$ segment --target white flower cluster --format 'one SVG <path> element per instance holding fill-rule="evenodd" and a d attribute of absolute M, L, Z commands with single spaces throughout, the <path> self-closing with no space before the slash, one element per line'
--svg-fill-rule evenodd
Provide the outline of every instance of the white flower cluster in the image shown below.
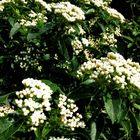
<path fill-rule="evenodd" d="M 84 12 L 78 7 L 74 5 L 69 2 L 61 2 L 59 3 L 51 3 L 51 7 L 53 11 L 54 10 L 55 15 L 56 14 L 60 13 L 58 14 L 62 14 L 62 16 L 64 16 L 68 21 L 72 22 L 78 20 L 83 20 L 85 19 Z"/>
<path fill-rule="evenodd" d="M 41 22 L 46 23 L 47 21 L 47 17 L 45 16 L 41 13 L 35 13 L 32 9 L 31 11 L 28 15 L 28 18 L 31 20 L 23 19 L 22 19 L 19 21 L 20 25 L 27 26 L 25 27 L 36 26 L 37 25 L 39 21 L 43 21 Z"/>
<path fill-rule="evenodd" d="M 84 35 L 86 33 L 80 24 L 79 26 L 78 24 L 78 28 L 77 26 L 78 30 L 78 33 L 77 30 L 72 26 L 66 26 L 65 29 L 65 31 L 66 29 L 65 34 L 73 34 Z"/>
<path fill-rule="evenodd" d="M 114 33 L 104 32 L 100 35 L 102 35 L 103 41 L 103 45 L 109 45 L 111 47 L 117 47 L 116 42 L 117 44 L 117 39 L 115 39 Z"/>
<path fill-rule="evenodd" d="M 113 0 L 89 0 L 90 2 L 88 3 L 92 3 L 98 7 L 100 7 L 105 10 L 110 14 L 110 16 L 120 19 L 121 22 L 124 22 L 125 20 L 124 16 L 115 9 L 108 7 L 108 6 L 111 2 Z"/>
<path fill-rule="evenodd" d="M 87 47 L 89 44 L 89 43 L 88 39 L 84 38 L 81 38 L 81 42 L 76 36 L 71 42 L 71 44 L 76 55 L 77 55 L 84 50 L 83 46 Z"/>
<path fill-rule="evenodd" d="M 78 113 L 77 114 L 78 107 L 74 104 L 74 100 L 70 99 L 66 99 L 68 98 L 64 95 L 60 94 L 59 96 L 59 100 L 58 107 L 60 108 L 61 120 L 64 124 L 66 126 L 71 128 L 71 130 L 75 130 L 74 129 L 79 127 L 84 128 L 85 126 L 85 124 L 82 120 L 81 122 L 82 116 L 82 115 Z"/>
<path fill-rule="evenodd" d="M 15 55 L 15 57 L 14 62 L 19 64 L 20 68 L 24 69 L 26 72 L 28 70 L 30 66 L 35 67 L 33 68 L 37 68 L 38 71 L 41 71 L 42 67 L 42 66 L 39 65 L 39 61 L 38 60 L 40 56 L 40 54 L 38 53 L 33 53 L 34 49 L 34 47 L 27 47 L 24 51 L 20 51 L 19 55 Z M 41 49 L 43 50 L 39 50 L 43 52 L 44 51 L 46 50 Z"/>
<path fill-rule="evenodd" d="M 18 99 L 15 99 L 15 102 L 20 109 L 21 109 L 24 116 L 28 116 L 29 118 L 27 123 L 31 125 L 31 130 L 35 130 L 38 125 L 45 123 L 43 122 L 47 119 L 44 112 L 49 111 L 51 110 L 50 103 L 51 96 L 53 92 L 50 88 L 49 86 L 48 86 L 44 83 L 39 80 L 37 80 L 30 78 L 26 78 L 28 79 L 24 79 L 22 82 L 25 87 L 26 88 L 20 91 L 17 91 L 16 94 L 18 97 Z"/>
<path fill-rule="evenodd" d="M 63 136 L 61 137 L 49 137 L 49 140 L 77 140 L 74 138 L 66 138 Z"/>
<path fill-rule="evenodd" d="M 35 0 L 35 2 L 37 2 L 41 4 L 44 8 L 51 12 L 52 10 L 50 4 L 48 4 L 43 0 Z"/>
<path fill-rule="evenodd" d="M 4 9 L 4 4 L 9 3 L 12 1 L 10 0 L 1 0 L 0 3 L 0 11 L 2 12 Z"/>
<path fill-rule="evenodd" d="M 116 36 L 121 36 L 121 34 L 120 27 L 116 27 L 114 33 Z"/>
<path fill-rule="evenodd" d="M 88 75 L 89 78 L 96 80 L 97 79 L 101 77 L 99 76 L 104 76 L 109 83 L 111 82 L 115 82 L 121 89 L 123 89 L 126 87 L 131 86 L 138 87 L 136 88 L 140 89 L 140 67 L 139 63 L 133 62 L 129 59 L 125 60 L 122 55 L 121 55 L 118 53 L 109 52 L 107 56 L 108 57 L 103 57 L 100 59 L 92 59 L 89 61 L 83 63 L 80 68 L 77 72 L 77 76 L 79 77 L 83 77 L 86 75 Z"/>
<path fill-rule="evenodd" d="M 15 112 L 15 110 L 8 105 L 4 105 L 0 106 L 0 117 L 5 117 L 7 115 Z"/>
<path fill-rule="evenodd" d="M 84 12 L 78 7 L 74 5 L 69 2 L 65 2 L 53 3 L 47 4 L 45 1 L 41 0 L 36 0 L 36 2 L 39 2 L 47 11 L 52 12 L 52 11 L 56 14 L 62 14 L 62 16 L 68 20 L 68 21 L 73 22 L 77 20 L 83 20 L 85 19 Z"/>
<path fill-rule="evenodd" d="M 80 39 L 82 40 L 82 44 L 86 46 L 86 48 L 89 44 L 89 43 L 88 39 L 84 38 Z"/>
<path fill-rule="evenodd" d="M 108 2 L 107 2 L 103 0 L 90 0 L 90 2 L 94 4 L 98 7 L 103 7 L 108 6 Z"/>
<path fill-rule="evenodd" d="M 124 16 L 119 12 L 115 9 L 109 7 L 105 7 L 105 9 L 110 15 L 110 16 L 120 19 L 121 22 L 123 23 L 125 20 Z"/>
<path fill-rule="evenodd" d="M 80 41 L 76 36 L 74 40 L 72 40 L 71 44 L 76 55 L 78 55 L 82 50 L 83 52 L 83 45 L 81 41 Z"/>
<path fill-rule="evenodd" d="M 1 0 L 0 3 L 0 11 L 2 12 L 4 9 L 5 4 L 12 2 L 15 3 L 15 0 Z M 28 3 L 24 0 L 20 0 L 23 4 L 27 4 Z"/>

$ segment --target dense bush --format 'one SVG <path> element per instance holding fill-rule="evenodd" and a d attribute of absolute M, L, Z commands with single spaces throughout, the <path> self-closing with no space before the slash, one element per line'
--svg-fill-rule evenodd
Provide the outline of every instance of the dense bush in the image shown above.
<path fill-rule="evenodd" d="M 0 95 L 0 140 L 13 139 L 29 140 L 36 139 L 42 140 L 63 139 L 79 139 L 90 140 L 103 139 L 107 140 L 118 139 L 123 140 L 139 138 L 140 124 L 140 67 L 139 63 L 140 55 L 139 51 L 140 41 L 139 33 L 140 25 L 140 19 L 137 13 L 139 10 L 138 2 L 131 0 L 125 2 L 128 11 L 124 12 L 122 7 L 116 4 L 117 1 L 105 0 L 71 0 L 67 1 L 63 0 L 0 0 Z"/>

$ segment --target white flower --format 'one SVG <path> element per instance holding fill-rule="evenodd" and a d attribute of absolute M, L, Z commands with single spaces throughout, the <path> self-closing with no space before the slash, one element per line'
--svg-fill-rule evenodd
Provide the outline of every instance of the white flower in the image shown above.
<path fill-rule="evenodd" d="M 68 98 L 67 100 L 67 97 L 64 95 L 60 94 L 59 96 L 59 100 L 58 107 L 60 108 L 61 120 L 65 126 L 72 128 L 70 129 L 73 130 L 78 127 L 84 128 L 84 124 L 85 125 L 83 121 L 81 121 L 82 117 L 82 115 L 78 113 L 77 114 L 76 111 L 77 113 L 78 107 L 74 104 L 74 100 Z M 76 115 L 75 117 L 75 112 L 76 114 Z"/>
<path fill-rule="evenodd" d="M 50 87 L 45 84 L 39 80 L 38 80 L 31 78 L 26 78 L 28 79 L 24 79 L 22 82 L 25 87 L 25 89 L 16 92 L 18 99 L 15 99 L 15 102 L 17 105 L 22 111 L 24 116 L 28 116 L 29 117 L 28 122 L 31 126 L 30 130 L 35 130 L 35 128 L 46 121 L 47 118 L 46 117 L 44 113 L 51 110 L 51 104 L 50 102 L 51 96 L 53 92 Z"/>
<path fill-rule="evenodd" d="M 51 137 L 53 136 L 49 137 L 49 140 L 77 140 L 73 138 L 65 138 L 64 136 L 60 137 Z"/>
<path fill-rule="evenodd" d="M 56 14 L 63 14 L 61 15 L 69 21 L 72 22 L 78 20 L 83 20 L 85 19 L 84 12 L 78 7 L 74 5 L 69 2 L 60 2 L 58 3 L 54 3 L 48 4 L 54 12 Z"/>
<path fill-rule="evenodd" d="M 81 39 L 83 44 L 87 47 L 89 44 L 89 43 L 88 39 L 84 38 Z"/>
<path fill-rule="evenodd" d="M 90 79 L 94 79 L 95 81 L 102 75 L 109 83 L 112 81 L 113 81 L 120 86 L 121 89 L 127 88 L 130 84 L 130 86 L 132 85 L 139 89 L 140 89 L 140 66 L 138 63 L 132 62 L 133 61 L 129 59 L 127 60 L 124 59 L 123 56 L 118 53 L 109 52 L 107 55 L 107 57 L 103 57 L 100 59 L 92 59 L 88 61 L 83 63 L 78 71 L 77 70 L 78 77 L 84 77 L 84 75 L 88 75 Z"/>
<path fill-rule="evenodd" d="M 110 16 L 120 19 L 121 22 L 123 23 L 125 20 L 124 16 L 115 9 L 107 7 L 105 9 L 110 15 Z"/>
<path fill-rule="evenodd" d="M 1 106 L 0 107 L 0 117 L 4 117 L 8 115 L 9 114 L 15 113 L 15 110 L 8 105 L 3 105 Z"/>

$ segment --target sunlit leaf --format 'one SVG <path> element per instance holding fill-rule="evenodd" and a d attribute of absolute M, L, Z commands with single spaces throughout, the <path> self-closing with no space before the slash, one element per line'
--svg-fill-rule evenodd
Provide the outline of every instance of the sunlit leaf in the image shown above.
<path fill-rule="evenodd" d="M 19 23 L 15 23 L 12 28 L 10 32 L 10 36 L 9 34 L 10 38 L 14 38 L 12 37 L 17 33 L 21 26 Z"/>
<path fill-rule="evenodd" d="M 96 127 L 96 123 L 94 121 L 91 125 L 91 133 L 90 134 L 91 140 L 96 140 L 96 131 L 97 133 Z"/>
<path fill-rule="evenodd" d="M 108 94 L 108 95 L 104 97 L 104 102 L 106 111 L 110 118 L 112 122 L 112 123 L 117 122 L 121 122 L 124 118 L 127 113 L 125 101 L 124 103 L 121 98 L 115 98 L 113 99 L 111 95 Z"/>
<path fill-rule="evenodd" d="M 43 82 L 47 85 L 50 86 L 50 87 L 53 91 L 54 93 L 57 89 L 58 91 L 59 86 L 58 88 L 57 84 L 55 84 L 48 80 L 40 80 Z"/>

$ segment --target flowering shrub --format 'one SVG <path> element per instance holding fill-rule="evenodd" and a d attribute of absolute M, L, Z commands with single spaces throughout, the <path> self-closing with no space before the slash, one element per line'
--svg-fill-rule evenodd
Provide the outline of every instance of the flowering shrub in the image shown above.
<path fill-rule="evenodd" d="M 128 18 L 124 12 L 122 7 L 122 14 L 119 6 L 117 10 L 113 4 L 115 0 L 60 0 L 1 0 L 0 3 L 0 91 L 0 140 L 13 139 L 42 139 L 83 139 L 87 140 L 106 139 L 134 139 L 139 138 L 140 120 L 140 104 L 139 100 L 140 94 L 140 81 L 139 46 L 139 20 L 138 16 L 134 16 L 135 11 L 131 1 L 127 1 L 131 8 L 133 17 Z M 138 3 L 134 2 L 138 11 L 139 9 Z"/>

